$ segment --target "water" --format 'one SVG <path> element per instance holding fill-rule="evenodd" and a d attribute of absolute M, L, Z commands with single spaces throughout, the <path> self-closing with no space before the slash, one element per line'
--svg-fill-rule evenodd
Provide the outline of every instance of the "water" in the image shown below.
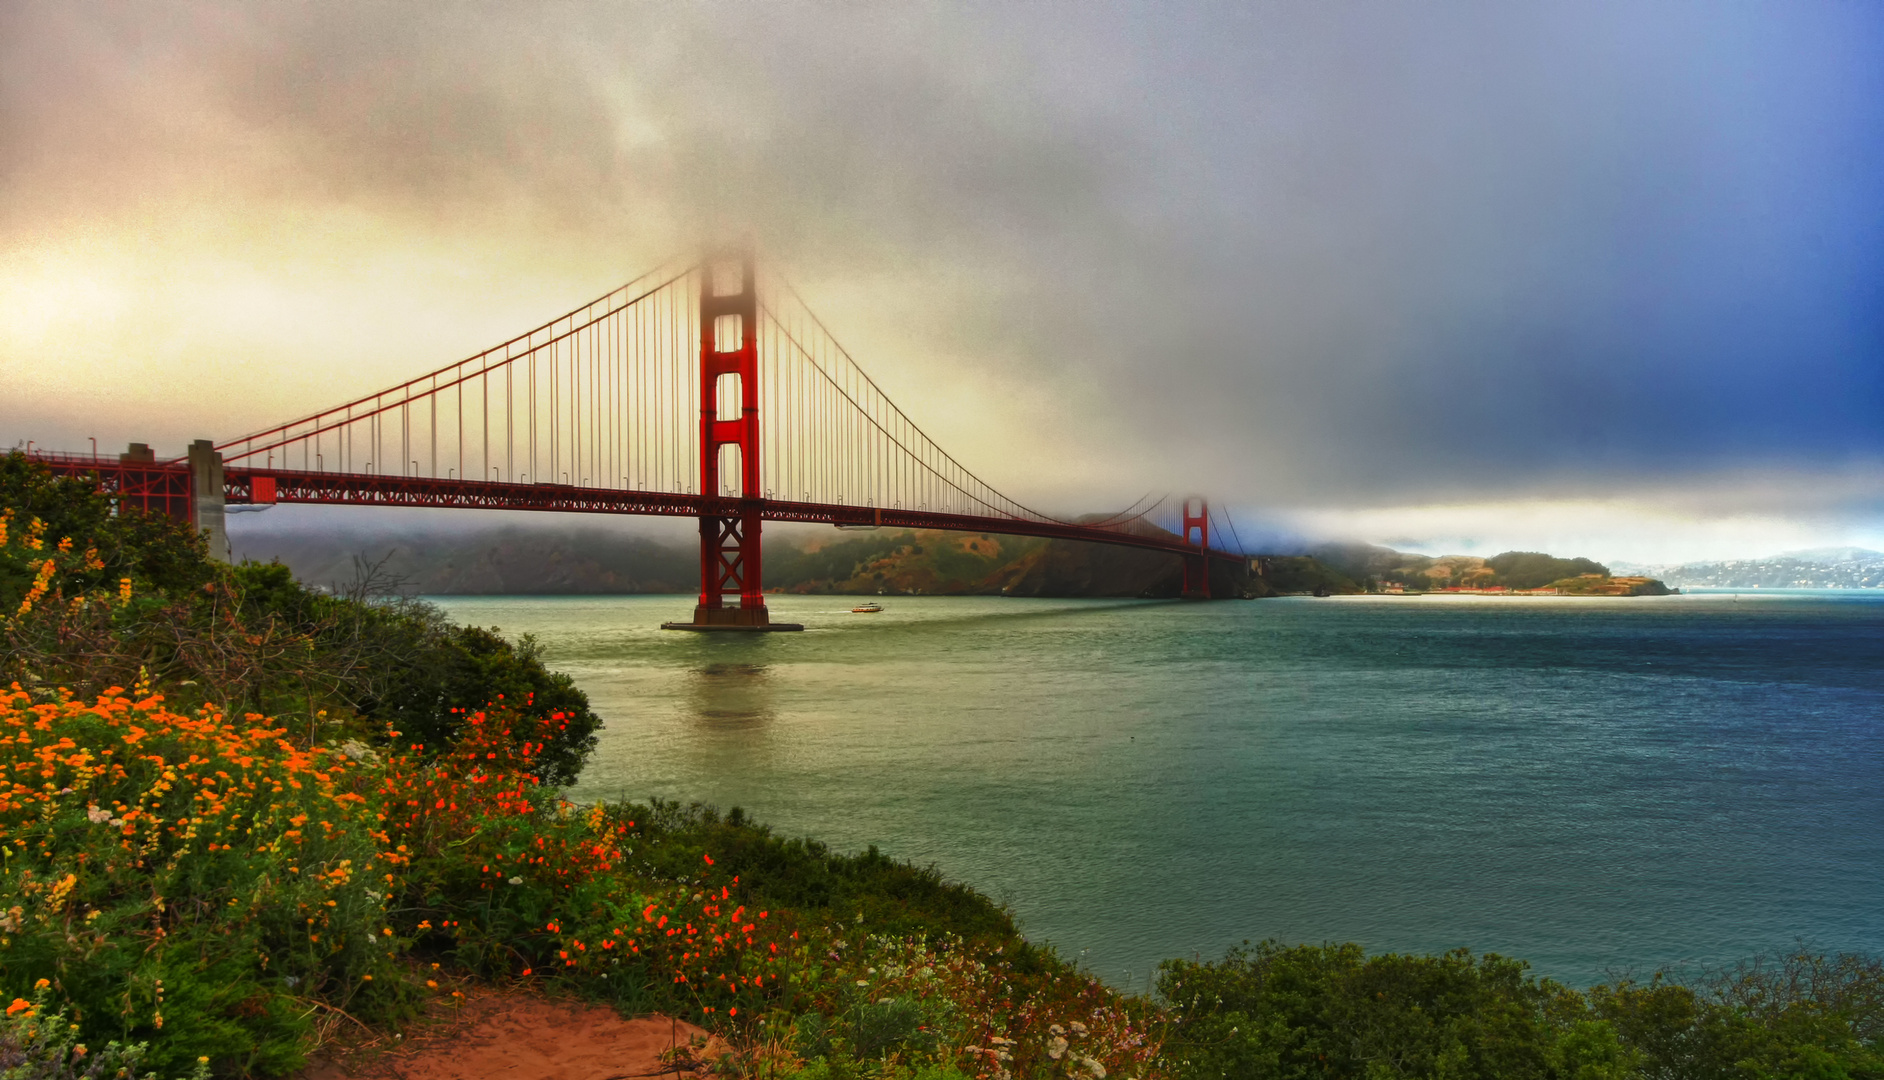
<path fill-rule="evenodd" d="M 575 675 L 609 725 L 579 790 L 593 796 L 665 797 L 741 806 L 782 831 L 934 865 L 1013 907 L 1030 939 L 1049 941 L 1117 986 L 1141 989 L 1159 958 L 1216 954 L 1241 939 L 1355 940 L 1374 950 L 1441 950 L 1462 945 L 1529 959 L 1540 972 L 1582 986 L 1619 971 L 1726 961 L 1804 940 L 1824 949 L 1884 950 L 1884 598 L 1877 595 L 1741 596 L 1645 598 L 1353 598 L 1204 604 L 892 597 L 881 615 L 852 615 L 841 598 L 775 597 L 774 618 L 807 623 L 805 634 L 695 635 L 654 629 L 690 611 L 690 597 L 442 599 L 453 618 L 540 636 L 552 665 Z"/>

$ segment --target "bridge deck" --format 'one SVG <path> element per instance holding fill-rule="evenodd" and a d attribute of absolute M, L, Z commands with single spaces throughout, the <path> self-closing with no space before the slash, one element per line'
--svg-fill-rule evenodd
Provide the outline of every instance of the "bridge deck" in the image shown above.
<path fill-rule="evenodd" d="M 224 500 L 233 505 L 256 503 L 256 478 L 272 481 L 273 503 L 450 508 L 677 517 L 736 515 L 754 509 L 763 520 L 850 526 L 948 530 L 1083 541 L 1240 562 L 1243 555 L 1186 543 L 1170 533 L 1107 528 L 1102 526 L 1021 518 L 952 514 L 914 509 L 844 505 L 769 499 L 743 500 L 674 493 L 605 489 L 555 484 L 531 484 L 331 472 L 229 467 L 224 468 Z M 180 462 L 127 462 L 111 457 L 35 451 L 29 456 L 66 475 L 96 474 L 107 490 L 133 496 L 147 490 L 188 491 L 188 468 Z"/>

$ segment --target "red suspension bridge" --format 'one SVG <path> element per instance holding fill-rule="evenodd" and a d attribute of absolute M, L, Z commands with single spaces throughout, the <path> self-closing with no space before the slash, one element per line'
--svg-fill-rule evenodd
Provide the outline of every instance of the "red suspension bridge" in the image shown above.
<path fill-rule="evenodd" d="M 1211 543 L 1211 514 L 1203 498 L 1144 500 L 1113 515 L 1069 521 L 1039 512 L 1003 494 L 943 450 L 877 386 L 784 280 L 760 272 L 749 248 L 661 268 L 499 346 L 376 393 L 226 442 L 198 441 L 184 458 L 161 460 L 141 443 L 116 458 L 40 451 L 28 455 L 63 473 L 93 475 L 126 506 L 187 518 L 212 534 L 212 549 L 221 554 L 224 505 L 294 503 L 468 508 L 696 517 L 700 527 L 701 589 L 692 622 L 666 624 L 677 629 L 799 629 L 769 622 L 763 588 L 762 521 L 988 532 L 1115 544 L 1171 553 L 1183 559 L 1185 597 L 1208 598 L 1211 559 L 1246 559 Z"/>

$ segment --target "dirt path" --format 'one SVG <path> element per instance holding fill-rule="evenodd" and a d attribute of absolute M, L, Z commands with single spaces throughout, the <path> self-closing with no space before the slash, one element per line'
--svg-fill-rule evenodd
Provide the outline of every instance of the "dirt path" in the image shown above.
<path fill-rule="evenodd" d="M 517 992 L 492 990 L 468 998 L 463 1005 L 441 1010 L 402 1041 L 374 1039 L 313 1060 L 295 1080 L 630 1080 L 634 1078 L 690 1078 L 698 1075 L 687 1068 L 694 1058 L 711 1061 L 713 1046 L 703 1046 L 707 1032 L 693 1025 L 660 1016 L 624 1020 L 612 1009 Z M 662 1055 L 677 1046 L 683 1052 L 676 1063 L 674 1054 Z"/>

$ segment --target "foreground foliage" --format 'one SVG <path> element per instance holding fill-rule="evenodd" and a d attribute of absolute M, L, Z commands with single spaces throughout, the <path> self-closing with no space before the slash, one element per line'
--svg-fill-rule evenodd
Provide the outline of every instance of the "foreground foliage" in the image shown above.
<path fill-rule="evenodd" d="M 390 730 L 430 747 L 443 748 L 459 735 L 464 716 L 492 701 L 563 719 L 537 760 L 546 780 L 571 784 L 593 746 L 600 721 L 568 676 L 547 670 L 531 638 L 514 645 L 490 630 L 453 625 L 433 606 L 403 596 L 372 566 L 361 564 L 358 579 L 335 594 L 308 589 L 279 564 L 227 567 L 210 562 L 202 538 L 167 516 L 115 512 L 111 500 L 82 479 L 54 477 L 13 452 L 0 456 L 0 684 L 18 681 L 28 688 L 64 687 L 82 698 L 147 679 L 185 712 L 206 703 L 238 715 L 251 712 L 271 716 L 305 740 L 316 739 L 329 719 L 356 721 L 350 731 L 368 740 L 385 740 Z"/>
<path fill-rule="evenodd" d="M 1828 957 L 1808 952 L 1707 974 L 1689 986 L 1657 979 L 1594 988 L 1585 994 L 1529 975 L 1523 962 L 1460 950 L 1439 956 L 1367 955 L 1356 945 L 1286 946 L 1268 942 L 1234 949 L 1218 963 L 1171 961 L 1163 965 L 1158 991 L 1171 1004 L 1171 1058 L 1178 1076 L 1272 1078 L 1421 1076 L 1426 1077 L 1718 1080 L 1870 1078 L 1884 1076 L 1884 963 L 1853 956 Z"/>
<path fill-rule="evenodd" d="M 0 794 L 0 838 L 9 854 L 1 886 L 0 991 L 24 992 L 25 978 L 38 972 L 89 1039 L 150 1043 L 149 1065 L 173 1071 L 208 1056 L 220 1072 L 278 1075 L 299 1066 L 323 1010 L 396 1023 L 435 982 L 422 976 L 434 964 L 489 977 L 546 980 L 633 1011 L 674 1010 L 734 1033 L 738 1042 L 836 1062 L 943 1065 L 986 1060 L 990 1073 L 1054 1062 L 1054 1024 L 1087 1032 L 1088 1073 L 1146 1063 L 1156 1046 L 1143 1031 L 1145 1012 L 1020 940 L 1002 914 L 968 891 L 874 855 L 841 858 L 699 810 L 619 804 L 577 807 L 530 771 L 556 720 L 494 710 L 473 714 L 449 752 L 386 755 L 301 744 L 263 717 L 172 712 L 155 693 L 37 701 L 18 689 L 0 696 L 0 764 L 13 779 Z M 923 923 L 969 934 L 910 932 Z M 865 913 L 901 909 L 878 925 Z"/>

